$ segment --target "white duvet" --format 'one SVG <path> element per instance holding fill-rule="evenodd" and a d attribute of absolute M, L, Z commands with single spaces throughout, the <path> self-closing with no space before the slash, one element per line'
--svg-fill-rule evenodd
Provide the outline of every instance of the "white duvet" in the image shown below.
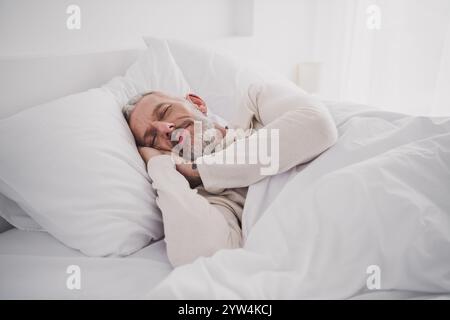
<path fill-rule="evenodd" d="M 243 249 L 221 251 L 210 258 L 201 258 L 192 264 L 175 269 L 168 278 L 148 293 L 147 298 L 179 298 L 194 299 L 211 298 L 234 299 L 296 299 L 349 298 L 375 291 L 395 290 L 437 294 L 450 292 L 450 119 L 436 119 L 413 117 L 342 104 L 333 104 L 329 106 L 338 126 L 340 135 L 338 143 L 307 166 L 300 166 L 278 176 L 266 179 L 250 188 L 243 217 L 246 242 Z"/>

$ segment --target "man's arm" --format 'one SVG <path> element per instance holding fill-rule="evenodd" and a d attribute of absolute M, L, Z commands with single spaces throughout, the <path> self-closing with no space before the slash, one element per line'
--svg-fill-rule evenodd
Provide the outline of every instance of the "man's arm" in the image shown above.
<path fill-rule="evenodd" d="M 268 139 L 270 139 L 270 129 L 278 129 L 279 136 L 278 170 L 272 174 L 282 173 L 297 165 L 310 161 L 334 144 L 337 140 L 337 129 L 327 109 L 319 101 L 293 85 L 274 83 L 264 83 L 250 87 L 245 107 L 251 110 L 256 121 L 264 125 L 264 129 L 268 129 Z M 255 132 L 250 137 L 236 141 L 227 148 L 214 155 L 203 156 L 202 162 L 197 165 L 200 176 L 206 190 L 213 192 L 228 188 L 243 187 L 248 186 L 264 178 L 268 174 L 262 174 L 261 169 L 268 166 L 260 163 L 254 164 L 212 164 L 205 158 L 222 157 L 224 152 L 231 148 L 244 149 L 250 139 L 255 139 Z"/>
<path fill-rule="evenodd" d="M 147 170 L 152 181 L 152 185 L 157 193 L 157 204 L 162 213 L 168 257 L 173 266 L 177 266 L 191 262 L 201 256 L 210 256 L 220 249 L 228 249 L 241 247 L 242 239 L 241 230 L 237 218 L 230 209 L 219 205 L 212 205 L 194 189 L 190 188 L 187 180 L 176 169 L 170 155 L 158 155 L 148 160 Z"/>

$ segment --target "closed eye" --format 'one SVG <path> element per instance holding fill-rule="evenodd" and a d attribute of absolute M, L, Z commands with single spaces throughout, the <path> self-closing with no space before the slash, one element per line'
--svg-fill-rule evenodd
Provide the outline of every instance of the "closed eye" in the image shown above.
<path fill-rule="evenodd" d="M 160 121 L 164 119 L 167 115 L 172 106 L 172 104 L 170 104 L 168 105 L 162 109 L 160 113 L 158 115 L 158 120 Z"/>

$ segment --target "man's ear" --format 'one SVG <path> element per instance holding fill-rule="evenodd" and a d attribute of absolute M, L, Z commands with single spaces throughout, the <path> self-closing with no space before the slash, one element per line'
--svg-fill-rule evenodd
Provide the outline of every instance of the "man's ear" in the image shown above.
<path fill-rule="evenodd" d="M 207 108 L 206 104 L 203 99 L 196 95 L 192 93 L 188 93 L 186 96 L 186 99 L 192 102 L 197 108 L 197 109 L 205 115 L 207 115 Z"/>

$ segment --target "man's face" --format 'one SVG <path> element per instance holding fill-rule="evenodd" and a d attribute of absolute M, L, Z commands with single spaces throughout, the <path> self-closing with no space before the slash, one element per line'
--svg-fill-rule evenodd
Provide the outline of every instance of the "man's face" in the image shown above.
<path fill-rule="evenodd" d="M 190 138 L 191 145 L 194 143 L 194 121 L 201 121 L 203 125 L 203 130 L 208 129 L 204 127 L 214 127 L 213 123 L 197 109 L 195 105 L 189 100 L 170 96 L 160 92 L 155 92 L 151 94 L 144 96 L 136 105 L 129 118 L 129 125 L 138 146 L 150 147 L 162 150 L 170 151 L 176 145 L 180 143 L 182 144 Z M 175 131 L 174 137 L 171 135 Z"/>

